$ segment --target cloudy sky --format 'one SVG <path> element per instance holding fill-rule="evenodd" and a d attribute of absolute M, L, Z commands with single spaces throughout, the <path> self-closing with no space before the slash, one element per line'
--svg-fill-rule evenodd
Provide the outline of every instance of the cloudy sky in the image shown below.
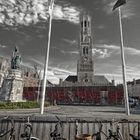
<path fill-rule="evenodd" d="M 82 11 L 86 11 L 92 18 L 93 47 L 93 57 L 95 64 L 95 75 L 105 75 L 110 80 L 114 78 L 118 83 L 122 81 L 122 77 L 121 60 L 119 42 L 119 32 L 118 11 L 112 12 L 112 7 L 116 0 L 55 0 L 55 4 L 53 14 L 52 34 L 51 43 L 50 55 L 49 60 L 49 67 L 48 78 L 51 82 L 56 83 L 58 82 L 59 78 L 64 78 L 71 74 L 72 75 L 76 75 L 76 70 L 77 60 L 79 56 L 78 53 L 79 26 L 79 16 Z M 36 64 L 42 68 L 44 63 L 45 57 L 45 53 L 47 45 L 48 23 L 48 7 L 49 3 L 48 0 L 0 0 L 0 56 L 9 57 L 16 44 L 19 48 L 20 52 L 22 55 L 22 60 L 23 64 L 28 66 L 32 66 Z M 140 21 L 140 0 L 127 0 L 127 4 L 122 7 L 122 16 L 124 39 L 125 50 L 125 54 L 127 74 L 127 80 L 131 80 L 134 78 L 140 78 Z"/>

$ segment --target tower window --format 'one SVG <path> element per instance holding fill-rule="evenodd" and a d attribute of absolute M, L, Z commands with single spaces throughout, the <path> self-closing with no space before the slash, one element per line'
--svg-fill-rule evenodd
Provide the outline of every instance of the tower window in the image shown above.
<path fill-rule="evenodd" d="M 88 47 L 86 47 L 86 54 L 88 54 Z"/>
<path fill-rule="evenodd" d="M 87 26 L 87 22 L 85 20 L 84 24 L 86 28 Z"/>
<path fill-rule="evenodd" d="M 85 54 L 83 55 L 88 54 L 88 47 L 84 47 L 83 50 L 83 54 Z"/>
<path fill-rule="evenodd" d="M 83 27 L 83 20 L 81 23 L 81 27 Z"/>
<path fill-rule="evenodd" d="M 83 54 L 85 54 L 85 46 L 83 49 Z"/>

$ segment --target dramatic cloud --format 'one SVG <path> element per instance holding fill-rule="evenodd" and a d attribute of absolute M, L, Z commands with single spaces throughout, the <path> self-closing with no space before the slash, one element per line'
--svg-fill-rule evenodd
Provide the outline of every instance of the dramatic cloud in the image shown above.
<path fill-rule="evenodd" d="M 66 54 L 72 54 L 70 55 L 74 54 L 78 55 L 79 53 L 79 51 L 67 51 L 61 50 L 61 53 Z"/>
<path fill-rule="evenodd" d="M 55 19 L 61 20 L 65 20 L 76 24 L 80 22 L 79 21 L 80 9 L 77 8 L 73 6 L 68 6 L 68 4 L 65 8 L 65 6 L 56 5 L 54 8 L 53 17 Z"/>
<path fill-rule="evenodd" d="M 65 39 L 61 39 L 67 43 L 72 44 L 70 45 L 74 45 L 78 44 L 77 40 L 73 40 Z"/>
<path fill-rule="evenodd" d="M 118 10 L 112 11 L 113 6 L 117 0 L 55 0 L 55 3 L 53 13 L 53 21 L 51 43 L 49 60 L 48 77 L 52 83 L 58 83 L 60 77 L 64 79 L 69 75 L 76 74 L 77 65 L 77 61 L 79 58 L 79 44 L 78 39 L 80 35 L 79 28 L 80 25 L 78 25 L 80 12 L 87 11 L 92 18 L 93 43 L 93 47 L 92 51 L 94 56 L 93 58 L 95 65 L 95 74 L 101 74 L 106 76 L 110 79 L 115 79 L 118 81 L 122 81 L 121 61 L 118 31 L 118 23 L 117 19 L 118 14 Z M 15 44 L 19 47 L 22 57 L 23 65 L 33 68 L 36 63 L 41 69 L 43 72 L 43 68 L 45 59 L 45 52 L 47 45 L 47 40 L 48 26 L 47 22 L 49 17 L 48 6 L 49 5 L 48 0 L 0 0 L 0 44 L 0 55 L 10 58 L 11 53 Z M 139 36 L 140 32 L 139 27 L 139 14 L 140 10 L 139 5 L 140 0 L 127 0 L 127 4 L 121 6 L 123 18 L 132 20 L 124 21 L 124 26 L 125 44 L 127 44 L 124 49 L 125 57 L 127 68 L 127 74 L 128 78 L 132 79 L 134 78 L 138 79 L 140 66 L 139 67 L 140 51 L 139 45 L 140 43 Z"/>
<path fill-rule="evenodd" d="M 97 52 L 101 52 L 98 54 L 102 54 L 100 55 L 105 54 L 105 56 L 109 57 L 112 51 L 113 52 L 117 54 L 120 54 L 120 46 L 114 45 L 100 44 L 96 44 L 95 47 L 96 45 L 96 49 L 93 49 L 93 53 L 94 51 Z M 140 50 L 138 49 L 133 48 L 129 47 L 126 47 L 125 45 L 124 50 L 125 54 L 132 55 L 140 55 Z"/>
<path fill-rule="evenodd" d="M 127 1 L 127 4 L 123 5 L 122 8 L 122 17 L 124 18 L 128 18 L 128 19 L 134 16 L 135 14 L 133 3 L 132 1 Z M 108 15 L 109 13 L 109 15 L 114 13 L 112 10 L 113 7 L 117 0 L 103 0 L 104 6 L 104 10 Z"/>
<path fill-rule="evenodd" d="M 27 26 L 31 24 L 35 24 L 38 22 L 44 21 L 48 20 L 49 14 L 48 9 L 49 5 L 48 0 L 22 0 L 24 1 L 18 0 L 1 0 L 0 3 L 0 23 L 3 25 L 14 26 L 21 25 L 25 25 Z M 79 21 L 80 8 L 79 10 L 78 8 L 65 3 L 61 4 L 60 5 L 56 3 L 54 7 L 53 16 L 54 19 L 59 20 L 66 20 L 73 23 L 78 23 Z"/>
<path fill-rule="evenodd" d="M 107 49 L 94 49 L 96 48 L 92 49 L 93 56 L 99 58 L 103 59 L 107 57 L 110 57 L 110 54 Z"/>
<path fill-rule="evenodd" d="M 56 67 L 49 67 L 48 70 L 48 75 L 47 73 L 48 77 L 48 80 L 53 83 L 56 84 L 60 83 L 59 82 L 59 80 L 60 78 L 64 80 L 68 75 L 75 75 L 76 73 L 69 71 L 65 69 L 63 69 Z M 42 76 L 40 77 L 43 77 L 43 70 L 42 72 Z"/>

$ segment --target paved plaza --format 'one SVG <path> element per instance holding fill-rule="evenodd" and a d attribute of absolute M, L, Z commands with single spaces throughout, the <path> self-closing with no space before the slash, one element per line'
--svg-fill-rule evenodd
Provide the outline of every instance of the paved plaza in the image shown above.
<path fill-rule="evenodd" d="M 123 107 L 107 106 L 53 106 L 51 107 L 45 108 L 44 114 L 41 116 L 47 116 L 45 117 L 51 118 L 56 115 L 65 118 L 69 117 L 70 118 L 83 118 L 102 119 L 106 120 L 111 119 L 127 119 L 140 120 L 140 109 L 131 109 L 131 114 L 129 117 L 126 115 L 125 114 L 125 110 Z M 26 109 L 8 110 L 0 110 L 0 115 L 3 116 L 13 115 L 20 116 L 29 115 L 33 115 L 40 116 L 40 110 L 39 108 L 37 109 Z"/>

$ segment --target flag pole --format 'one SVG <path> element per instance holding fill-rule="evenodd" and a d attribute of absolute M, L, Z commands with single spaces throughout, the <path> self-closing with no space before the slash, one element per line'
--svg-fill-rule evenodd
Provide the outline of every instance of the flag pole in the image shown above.
<path fill-rule="evenodd" d="M 41 92 L 41 101 L 40 114 L 43 114 L 44 112 L 44 107 L 45 97 L 46 89 L 47 81 L 48 67 L 49 56 L 50 46 L 51 33 L 52 21 L 52 15 L 54 3 L 54 0 L 51 0 L 49 8 L 49 16 L 50 14 L 49 19 L 49 25 L 48 40 L 48 44 L 45 57 L 44 73 L 43 76 L 43 86 Z"/>
<path fill-rule="evenodd" d="M 119 6 L 119 19 L 120 33 L 120 43 L 121 53 L 122 67 L 123 82 L 124 97 L 125 101 L 125 107 L 126 115 L 128 115 L 129 117 L 130 113 L 129 105 L 128 96 L 127 84 L 126 79 L 126 68 L 125 64 L 124 49 L 123 35 L 122 28 L 122 20 L 121 9 Z"/>

